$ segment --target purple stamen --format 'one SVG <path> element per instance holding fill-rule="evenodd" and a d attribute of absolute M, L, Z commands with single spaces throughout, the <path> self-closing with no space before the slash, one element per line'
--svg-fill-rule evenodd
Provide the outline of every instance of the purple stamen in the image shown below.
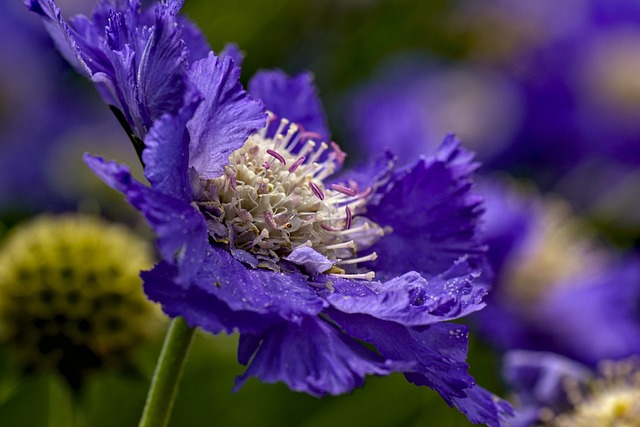
<path fill-rule="evenodd" d="M 269 170 L 270 166 L 270 164 L 269 163 L 265 161 L 262 166 L 267 170 Z"/>
<path fill-rule="evenodd" d="M 278 117 L 275 113 L 271 112 L 270 113 L 268 116 L 268 120 L 267 118 L 268 124 L 269 124 L 277 120 L 278 120 Z"/>
<path fill-rule="evenodd" d="M 316 132 L 312 131 L 303 131 L 305 130 L 301 131 L 300 136 L 301 140 L 304 141 L 310 139 L 314 139 L 318 140 L 322 139 L 322 135 Z"/>
<path fill-rule="evenodd" d="M 331 140 L 330 145 L 333 150 L 335 154 L 336 159 L 339 163 L 341 165 L 343 164 L 345 159 L 348 155 L 343 151 L 342 151 L 338 144 Z"/>
<path fill-rule="evenodd" d="M 347 205 L 345 208 L 346 218 L 346 220 L 345 229 L 349 229 L 351 227 L 352 223 L 352 213 L 349 207 Z"/>
<path fill-rule="evenodd" d="M 334 190 L 346 195 L 351 196 L 355 196 L 357 193 L 357 191 L 353 189 L 337 184 L 332 184 L 331 187 Z"/>
<path fill-rule="evenodd" d="M 292 164 L 288 170 L 291 173 L 295 172 L 300 165 L 306 160 L 306 157 L 305 156 L 301 156 Z"/>
<path fill-rule="evenodd" d="M 286 165 L 286 161 L 284 157 L 275 151 L 271 149 L 267 149 L 267 153 L 277 159 L 282 165 Z"/>
<path fill-rule="evenodd" d="M 314 182 L 310 181 L 309 184 L 309 186 L 316 197 L 317 197 L 321 200 L 324 200 L 325 196 L 323 192 Z"/>
<path fill-rule="evenodd" d="M 339 229 L 323 224 L 319 225 L 325 230 L 333 232 L 338 232 L 343 230 Z"/>

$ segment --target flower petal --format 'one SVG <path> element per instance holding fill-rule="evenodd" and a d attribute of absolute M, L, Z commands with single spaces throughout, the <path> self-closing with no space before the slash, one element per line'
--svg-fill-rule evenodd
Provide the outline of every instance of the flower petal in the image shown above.
<path fill-rule="evenodd" d="M 206 224 L 201 214 L 187 202 L 149 188 L 132 178 L 129 169 L 114 162 L 106 162 L 102 158 L 85 155 L 85 161 L 94 172 L 108 185 L 124 194 L 129 202 L 135 207 L 142 212 L 150 226 L 154 229 L 157 236 L 157 245 L 164 260 L 170 263 L 177 263 L 180 272 L 176 282 L 185 287 L 189 286 L 200 268 L 208 245 Z"/>
<path fill-rule="evenodd" d="M 357 281 L 335 280 L 332 285 L 335 292 L 325 294 L 327 301 L 334 307 L 342 312 L 368 314 L 377 318 L 396 322 L 406 326 L 423 326 L 447 320 L 456 319 L 483 308 L 482 298 L 486 292 L 484 288 L 472 286 L 479 273 L 463 262 L 459 262 L 443 275 L 426 280 L 413 271 L 383 283 L 365 285 Z"/>
<path fill-rule="evenodd" d="M 204 96 L 204 100 L 197 109 L 192 120 L 187 125 L 191 136 L 190 153 L 190 163 L 204 179 L 218 177 L 227 163 L 229 154 L 242 146 L 251 133 L 265 125 L 266 114 L 261 103 L 252 99 L 244 90 L 239 80 L 240 70 L 229 56 L 219 58 L 210 53 L 208 57 L 193 63 L 189 70 L 190 79 Z"/>
<path fill-rule="evenodd" d="M 37 13 L 43 17 L 45 27 L 53 40 L 56 47 L 67 61 L 81 74 L 88 78 L 91 76 L 91 71 L 87 64 L 83 61 L 79 53 L 78 42 L 72 29 L 63 18 L 60 10 L 53 0 L 25 0 L 24 3 L 30 11 Z"/>
<path fill-rule="evenodd" d="M 503 375 L 508 384 L 517 394 L 520 405 L 513 421 L 516 426 L 528 426 L 537 424 L 540 420 L 540 412 L 542 408 L 548 408 L 557 413 L 567 409 L 570 405 L 570 400 L 565 387 L 567 380 L 583 383 L 593 375 L 587 367 L 571 360 L 553 353 L 517 350 L 508 352 L 504 358 Z"/>
<path fill-rule="evenodd" d="M 303 268 L 305 272 L 311 275 L 322 273 L 333 266 L 334 262 L 330 260 L 310 247 L 304 245 L 295 249 L 288 255 L 284 259 L 297 265 Z"/>
<path fill-rule="evenodd" d="M 261 381 L 269 383 L 284 382 L 293 390 L 307 393 L 319 397 L 329 394 L 336 395 L 348 392 L 362 385 L 367 374 L 386 375 L 393 371 L 407 367 L 407 364 L 398 365 L 381 357 L 355 341 L 321 318 L 305 316 L 299 324 L 287 323 L 273 328 L 260 337 L 259 346 L 257 337 L 244 338 L 251 343 L 243 351 L 247 354 L 252 348 L 256 351 L 245 373 L 236 380 L 236 389 L 242 386 L 250 376 L 257 376 Z M 248 360 L 246 354 L 242 354 L 241 360 Z"/>
<path fill-rule="evenodd" d="M 330 142 L 330 136 L 323 107 L 318 97 L 311 73 L 301 73 L 292 77 L 280 70 L 258 71 L 249 82 L 249 91 L 251 95 L 263 101 L 268 109 L 281 118 L 285 118 L 302 126 L 304 130 L 320 134 L 322 141 Z"/>
<path fill-rule="evenodd" d="M 179 286 L 179 270 L 160 265 L 146 275 L 145 291 L 152 300 L 161 304 L 166 313 L 172 316 L 183 316 L 191 326 L 198 326 L 212 333 L 224 331 L 231 333 L 237 331 L 243 333 L 260 334 L 272 326 L 283 323 L 300 323 L 303 317 L 318 315 L 326 304 L 306 282 L 306 277 L 297 273 L 278 273 L 264 269 L 248 269 L 222 248 L 210 247 L 191 286 L 187 288 Z"/>
<path fill-rule="evenodd" d="M 199 94 L 190 91 L 190 99 L 176 116 L 166 115 L 155 121 L 144 142 L 146 147 L 142 155 L 142 159 L 145 165 L 145 175 L 155 190 L 188 202 L 192 201 L 192 192 L 189 174 L 189 137 L 186 127 L 187 121 L 191 119 L 196 108 L 201 100 Z"/>
<path fill-rule="evenodd" d="M 478 222 L 481 212 L 481 198 L 471 193 L 471 175 L 477 166 L 468 152 L 459 147 L 459 141 L 452 137 L 446 139 L 435 157 L 420 159 L 402 170 L 395 172 L 388 184 L 378 189 L 378 199 L 367 205 L 367 217 L 384 227 L 389 225 L 393 230 L 370 249 L 378 253 L 378 259 L 370 264 L 370 268 L 386 279 L 409 271 L 417 271 L 426 277 L 446 271 L 459 257 L 468 256 L 467 261 L 473 266 L 478 266 L 483 261 L 485 249 L 478 239 Z"/>
<path fill-rule="evenodd" d="M 511 412 L 510 406 L 487 391 L 475 385 L 475 380 L 467 373 L 468 367 L 465 361 L 467 352 L 468 336 L 467 328 L 463 325 L 443 323 L 434 324 L 419 330 L 405 327 L 396 323 L 380 320 L 367 315 L 355 314 L 345 314 L 331 309 L 329 316 L 335 321 L 349 334 L 375 346 L 379 353 L 386 358 L 398 362 L 416 362 L 411 368 L 403 371 L 409 381 L 418 385 L 424 385 L 436 390 L 449 405 L 454 406 L 468 417 L 469 421 L 476 423 L 484 423 L 492 427 L 499 427 L 501 423 Z"/>

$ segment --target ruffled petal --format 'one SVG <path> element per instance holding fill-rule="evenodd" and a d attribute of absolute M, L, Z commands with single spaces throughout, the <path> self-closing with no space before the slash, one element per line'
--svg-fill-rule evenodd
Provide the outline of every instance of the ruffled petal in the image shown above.
<path fill-rule="evenodd" d="M 376 205 L 380 202 L 380 198 L 383 197 L 383 193 L 378 190 L 387 184 L 392 177 L 396 159 L 392 153 L 387 151 L 374 159 L 366 162 L 351 169 L 345 173 L 341 173 L 334 179 L 328 179 L 328 184 L 337 183 L 356 190 L 360 194 L 368 194 L 367 198 L 368 204 Z"/>
<path fill-rule="evenodd" d="M 211 52 L 207 58 L 196 62 L 190 67 L 189 74 L 191 80 L 204 97 L 193 118 L 187 125 L 191 136 L 190 153 L 190 162 L 203 178 L 213 178 L 221 175 L 223 168 L 228 162 L 229 154 L 242 146 L 250 134 L 266 124 L 266 115 L 262 103 L 254 100 L 245 93 L 239 80 L 240 70 L 229 56 L 218 58 Z"/>
<path fill-rule="evenodd" d="M 287 119 L 301 126 L 306 131 L 318 133 L 321 141 L 330 142 L 330 134 L 326 121 L 326 117 L 321 103 L 318 97 L 311 73 L 301 73 L 292 77 L 280 70 L 258 71 L 249 82 L 249 91 L 251 95 L 263 101 L 268 109 L 279 117 Z"/>
<path fill-rule="evenodd" d="M 178 265 L 179 273 L 176 283 L 184 287 L 189 286 L 200 269 L 208 245 L 207 230 L 206 224 L 201 214 L 187 202 L 154 190 L 141 184 L 132 177 L 128 168 L 113 162 L 106 162 L 102 158 L 85 155 L 85 161 L 94 172 L 106 183 L 113 188 L 123 193 L 132 205 L 142 212 L 150 226 L 154 229 L 157 236 L 157 246 L 164 260 Z"/>
<path fill-rule="evenodd" d="M 242 386 L 250 376 L 255 376 L 266 383 L 284 382 L 293 390 L 319 397 L 326 395 L 336 395 L 348 392 L 363 384 L 365 376 L 369 374 L 386 375 L 393 371 L 408 368 L 406 363 L 397 364 L 391 361 L 386 361 L 379 355 L 369 350 L 324 320 L 318 317 L 306 317 L 298 324 L 288 323 L 276 326 L 260 337 L 244 338 L 243 353 L 239 360 L 248 360 L 247 353 L 255 352 L 245 373 L 236 380 L 236 389 Z"/>
<path fill-rule="evenodd" d="M 191 326 L 198 326 L 212 333 L 224 331 L 230 333 L 237 331 L 242 333 L 257 334 L 263 333 L 274 325 L 285 323 L 299 324 L 305 316 L 316 316 L 323 310 L 325 303 L 306 282 L 305 276 L 297 273 L 278 273 L 263 269 L 248 269 L 222 248 L 210 247 L 198 273 L 191 286 L 184 288 L 176 284 L 179 278 L 177 268 L 161 264 L 145 275 L 145 290 L 150 299 L 161 304 L 165 312 L 171 316 L 183 316 Z"/>
<path fill-rule="evenodd" d="M 56 47 L 67 61 L 81 74 L 87 78 L 91 77 L 91 70 L 83 60 L 79 52 L 78 40 L 76 38 L 73 30 L 63 18 L 60 10 L 53 0 L 25 0 L 24 3 L 30 11 L 34 12 L 40 15 L 43 19 L 45 27 L 53 40 Z"/>
<path fill-rule="evenodd" d="M 487 391 L 475 385 L 475 381 L 468 373 L 468 366 L 465 361 L 467 352 L 468 336 L 467 328 L 463 325 L 439 323 L 415 330 L 395 323 L 376 319 L 368 315 L 348 314 L 332 310 L 327 314 L 350 335 L 375 346 L 379 353 L 386 358 L 398 362 L 415 361 L 414 367 L 403 371 L 410 382 L 429 387 L 437 391 L 448 404 L 455 407 L 467 416 L 472 423 L 483 423 L 493 427 L 499 427 L 511 412 L 510 406 Z"/>
<path fill-rule="evenodd" d="M 244 55 L 236 43 L 228 43 L 220 53 L 219 57 L 229 56 L 234 62 L 237 67 L 241 67 L 244 60 Z"/>
<path fill-rule="evenodd" d="M 190 92 L 190 101 L 179 111 L 177 116 L 164 115 L 154 123 L 144 141 L 146 148 L 143 152 L 142 159 L 145 165 L 145 175 L 155 190 L 188 202 L 192 201 L 192 192 L 189 174 L 189 136 L 185 125 L 192 116 L 201 99 L 198 93 Z"/>
<path fill-rule="evenodd" d="M 566 358 L 553 353 L 517 350 L 509 352 L 504 356 L 503 371 L 503 376 L 509 385 L 517 394 L 520 405 L 514 419 L 514 426 L 526 426 L 533 425 L 540 421 L 539 415 L 542 408 L 548 408 L 557 413 L 568 409 L 571 405 L 565 386 L 567 380 L 583 383 L 593 376 L 590 370 L 585 366 Z"/>
<path fill-rule="evenodd" d="M 368 314 L 377 318 L 396 322 L 406 326 L 422 326 L 461 317 L 485 307 L 482 299 L 487 292 L 484 288 L 472 286 L 479 273 L 463 262 L 459 262 L 443 275 L 426 280 L 415 272 L 410 272 L 386 282 L 365 285 L 359 281 L 333 280 L 333 292 L 326 291 L 325 297 L 331 305 L 342 312 Z"/>
<path fill-rule="evenodd" d="M 177 23 L 176 14 L 180 5 L 174 1 L 161 4 L 157 7 L 153 26 L 142 25 L 140 8 L 133 1 L 125 11 L 112 11 L 106 31 L 106 48 L 111 60 L 113 72 L 99 77 L 99 81 L 110 80 L 114 87 L 122 110 L 138 138 L 143 139 L 153 122 L 164 114 L 175 115 L 183 105 L 185 92 L 189 84 L 186 77 L 188 51 L 182 38 L 181 28 Z M 129 52 L 125 57 L 120 52 Z"/>
<path fill-rule="evenodd" d="M 260 313 L 249 311 L 234 311 L 224 302 L 208 291 L 207 287 L 191 286 L 186 288 L 176 285 L 179 279 L 177 266 L 161 262 L 150 271 L 141 272 L 144 283 L 144 291 L 150 300 L 160 304 L 164 312 L 171 317 L 182 316 L 191 327 L 198 327 L 215 334 L 222 332 L 232 333 L 236 330 L 248 331 L 252 333 L 260 333 L 274 322 L 267 319 Z"/>
<path fill-rule="evenodd" d="M 139 1 L 115 2 L 103 0 L 96 8 L 91 20 L 83 16 L 74 17 L 68 24 L 62 19 L 59 9 L 52 0 L 28 0 L 27 5 L 31 10 L 43 16 L 48 30 L 65 58 L 83 74 L 96 84 L 105 101 L 120 110 L 138 138 L 143 139 L 154 120 L 165 114 L 175 115 L 183 105 L 183 96 L 189 85 L 185 74 L 189 52 L 182 37 L 182 28 L 176 16 L 183 2 L 172 0 L 160 3 L 152 12 L 142 13 Z"/>
<path fill-rule="evenodd" d="M 482 211 L 480 198 L 471 192 L 471 175 L 478 165 L 472 161 L 472 155 L 462 149 L 455 138 L 447 138 L 434 158 L 420 159 L 406 168 L 395 172 L 389 183 L 377 190 L 379 197 L 368 204 L 366 216 L 383 227 L 388 226 L 394 229 L 370 249 L 378 253 L 378 259 L 370 264 L 369 268 L 377 272 L 380 277 L 393 277 L 408 271 L 416 271 L 427 277 L 446 271 L 460 257 L 467 256 L 467 261 L 473 266 L 479 266 L 483 260 L 485 249 L 478 237 L 478 222 Z"/>
<path fill-rule="evenodd" d="M 263 314 L 267 317 L 272 314 L 283 320 L 295 323 L 300 321 L 302 316 L 315 315 L 319 314 L 326 304 L 307 283 L 307 279 L 304 275 L 297 273 L 286 273 L 276 272 L 266 269 L 249 269 L 227 252 L 217 247 L 210 247 L 197 278 L 198 286 L 205 288 L 220 299 L 226 302 L 231 309 L 237 311 L 249 311 Z"/>
<path fill-rule="evenodd" d="M 211 48 L 205 36 L 196 25 L 183 16 L 178 16 L 178 21 L 182 27 L 182 37 L 189 51 L 188 57 L 188 61 L 190 64 L 196 61 L 207 57 L 211 49 Z"/>

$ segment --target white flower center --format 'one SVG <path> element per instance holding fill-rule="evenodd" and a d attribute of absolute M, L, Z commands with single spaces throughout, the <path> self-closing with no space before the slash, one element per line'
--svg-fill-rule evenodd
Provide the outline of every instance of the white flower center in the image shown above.
<path fill-rule="evenodd" d="M 573 407 L 572 411 L 555 416 L 547 412 L 545 427 L 635 427 L 640 425 L 640 370 L 638 370 L 638 359 L 616 362 L 605 362 L 600 369 L 602 377 L 594 380 L 585 387 L 574 384 L 566 384 L 566 388 Z"/>
<path fill-rule="evenodd" d="M 256 266 L 280 271 L 279 261 L 301 245 L 309 246 L 336 263 L 328 272 L 342 276 L 346 270 L 354 272 L 347 277 L 363 276 L 355 269 L 357 263 L 376 259 L 376 253 L 357 258 L 357 252 L 370 246 L 384 234 L 381 227 L 361 215 L 369 191 L 360 192 L 356 185 L 346 186 L 334 184 L 326 186 L 324 181 L 344 159 L 345 155 L 335 143 L 318 143 L 312 139 L 316 134 L 300 131 L 298 126 L 283 118 L 273 138 L 267 135 L 268 126 L 250 136 L 242 147 L 231 154 L 223 175 L 213 179 L 201 179 L 200 184 L 202 191 L 197 204 L 207 219 L 210 237 L 217 242 L 231 245 L 232 253 L 245 252 L 255 258 Z M 369 273 L 362 278 L 372 279 L 374 273 Z"/>

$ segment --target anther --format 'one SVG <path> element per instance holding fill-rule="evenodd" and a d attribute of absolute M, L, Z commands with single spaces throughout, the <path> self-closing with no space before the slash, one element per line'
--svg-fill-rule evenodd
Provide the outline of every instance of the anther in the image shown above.
<path fill-rule="evenodd" d="M 333 141 L 330 142 L 331 147 L 334 151 L 336 160 L 338 161 L 341 166 L 348 155 L 343 151 L 341 149 L 338 144 Z"/>
<path fill-rule="evenodd" d="M 312 131 L 301 131 L 300 136 L 301 140 L 306 141 L 304 140 L 310 139 L 322 140 L 322 135 L 316 132 Z"/>
<path fill-rule="evenodd" d="M 309 184 L 309 186 L 316 197 L 321 200 L 324 200 L 325 196 L 324 192 L 313 182 L 311 181 L 307 184 Z"/>
<path fill-rule="evenodd" d="M 305 156 L 301 156 L 289 167 L 288 171 L 291 173 L 295 172 L 298 168 L 306 159 L 306 157 Z"/>
<path fill-rule="evenodd" d="M 345 223 L 345 229 L 347 229 L 351 228 L 352 220 L 352 213 L 350 208 L 348 207 L 350 206 L 346 206 L 345 209 L 346 216 Z"/>
<path fill-rule="evenodd" d="M 333 184 L 332 183 L 331 188 L 336 191 L 349 196 L 355 196 L 357 193 L 357 191 L 338 184 Z"/>
<path fill-rule="evenodd" d="M 286 161 L 284 157 L 275 151 L 271 149 L 267 149 L 266 152 L 270 155 L 277 159 L 283 166 L 286 165 Z"/>

